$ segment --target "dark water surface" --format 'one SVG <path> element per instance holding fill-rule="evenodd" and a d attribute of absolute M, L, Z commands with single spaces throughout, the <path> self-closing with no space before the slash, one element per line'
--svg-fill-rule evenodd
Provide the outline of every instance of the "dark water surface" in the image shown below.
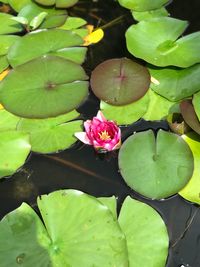
<path fill-rule="evenodd" d="M 8 212 L 16 208 L 24 201 L 36 208 L 36 199 L 38 195 L 48 193 L 59 189 L 70 188 L 81 190 L 95 196 L 109 196 L 114 195 L 118 197 L 119 208 L 124 198 L 128 195 L 145 202 L 156 208 L 158 212 L 162 215 L 168 229 L 170 237 L 170 250 L 167 267 L 178 267 L 182 265 L 189 267 L 200 267 L 200 212 L 198 207 L 184 200 L 178 195 L 162 201 L 153 201 L 145 199 L 127 187 L 118 171 L 117 158 L 117 152 L 110 153 L 109 155 L 97 155 L 91 147 L 83 146 L 79 143 L 72 148 L 58 154 L 48 155 L 31 154 L 23 168 L 10 179 L 3 179 L 0 183 L 0 216 L 2 217 Z M 75 15 L 85 17 L 88 21 L 96 26 L 105 24 L 120 16 L 124 16 L 118 23 L 110 27 L 105 30 L 105 39 L 100 43 L 90 48 L 88 54 L 88 60 L 84 65 L 89 75 L 91 70 L 99 63 L 109 58 L 126 56 L 131 58 L 126 49 L 125 42 L 124 33 L 127 28 L 133 21 L 128 11 L 120 7 L 116 2 L 109 0 L 102 0 L 100 1 L 83 1 L 77 6 L 70 11 Z M 174 0 L 168 9 L 173 17 L 189 20 L 191 24 L 188 29 L 188 32 L 200 30 L 200 0 Z M 134 131 L 141 131 L 151 128 L 156 131 L 160 128 L 169 129 L 165 123 L 140 121 L 123 130 L 123 139 L 127 137 Z M 80 109 L 83 114 L 84 118 L 89 118 L 96 114 L 99 107 L 97 100 L 92 94 L 87 101 Z"/>

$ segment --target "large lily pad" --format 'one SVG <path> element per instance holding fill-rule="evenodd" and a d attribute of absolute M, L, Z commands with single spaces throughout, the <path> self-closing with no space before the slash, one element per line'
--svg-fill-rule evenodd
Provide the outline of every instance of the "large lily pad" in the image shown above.
<path fill-rule="evenodd" d="M 17 67 L 8 74 L 0 84 L 0 100 L 5 108 L 10 112 L 21 117 L 36 118 L 43 118 L 52 117 L 69 112 L 78 106 L 86 97 L 88 93 L 88 82 L 84 81 L 87 77 L 82 67 L 79 65 L 59 57 L 51 56 L 45 56 L 33 60 Z"/>
<path fill-rule="evenodd" d="M 178 20 L 173 18 L 165 17 L 160 18 L 155 18 L 143 21 L 141 21 L 137 24 L 132 26 L 127 30 L 126 34 L 127 46 L 130 53 L 139 58 L 141 58 L 150 63 L 157 66 L 166 66 L 173 65 L 179 67 L 188 67 L 200 62 L 200 56 L 198 52 L 200 49 L 200 32 L 193 33 L 178 39 L 179 36 L 181 36 L 188 25 L 187 21 Z"/>
<path fill-rule="evenodd" d="M 15 41 L 16 41 L 21 37 L 14 35 L 0 35 L 0 56 L 3 56 L 7 54 L 8 50 L 9 49 L 11 45 L 13 45 Z"/>
<path fill-rule="evenodd" d="M 98 201 L 98 200 L 79 191 L 73 190 L 61 190 L 38 198 L 38 205 L 44 222 L 44 226 L 40 219 L 32 209 L 31 207 L 24 203 L 19 208 L 5 216 L 0 224 L 0 258 L 2 266 L 15 266 L 17 261 L 25 267 L 45 267 L 49 266 L 56 267 L 67 267 L 71 266 L 78 267 L 89 267 L 87 266 L 106 267 L 115 266 L 128 267 L 128 260 L 125 237 L 109 209 Z"/>
<path fill-rule="evenodd" d="M 0 13 L 0 26 L 1 24 L 0 30 L 0 34 L 4 34 L 17 33 L 22 31 L 23 29 L 22 25 L 11 18 L 15 17 L 11 15 L 6 13 Z"/>
<path fill-rule="evenodd" d="M 68 114 L 64 115 L 58 116 L 57 118 L 43 119 L 38 120 L 30 119 L 22 119 L 18 125 L 17 130 L 27 132 L 30 134 L 30 140 L 32 151 L 42 153 L 50 153 L 57 152 L 69 148 L 72 144 L 76 142 L 77 140 L 74 135 L 75 132 L 80 132 L 82 129 L 82 122 L 81 120 L 65 123 L 66 122 L 75 116 L 78 114 L 72 110 L 69 114 L 71 114 L 71 118 Z"/>
<path fill-rule="evenodd" d="M 29 135 L 26 133 L 21 133 L 14 131 L 2 131 L 4 132 L 0 132 L 0 178 L 11 175 L 20 167 L 23 165 L 30 151 L 31 147 L 29 141 Z"/>
<path fill-rule="evenodd" d="M 148 131 L 135 134 L 127 139 L 122 146 L 119 153 L 119 165 L 120 171 L 127 184 L 133 189 L 144 196 L 154 199 L 160 199 L 168 197 L 178 192 L 187 184 L 193 173 L 193 155 L 188 145 L 180 136 L 160 130 L 155 138 L 153 131 L 149 130 Z"/>
<path fill-rule="evenodd" d="M 157 83 L 151 83 L 151 87 L 155 92 L 171 101 L 178 101 L 191 96 L 195 93 L 200 90 L 200 84 L 199 80 L 200 74 L 200 64 L 197 64 L 193 66 L 185 69 L 171 68 L 156 68 L 152 66 L 149 67 L 149 70 L 152 77 L 157 80 Z"/>
<path fill-rule="evenodd" d="M 154 91 L 150 89 L 148 92 L 149 96 L 149 102 L 146 113 L 142 116 L 145 120 L 164 120 L 170 114 L 175 112 L 179 112 L 179 104 L 176 102 L 174 102 L 170 101 L 154 92 Z"/>
<path fill-rule="evenodd" d="M 42 7 L 38 5 L 33 2 L 31 2 L 31 3 L 27 5 L 19 12 L 18 17 L 24 17 L 28 20 L 29 24 L 34 18 L 40 14 L 40 13 L 45 12 L 47 13 L 47 15 L 44 20 L 39 27 L 40 28 L 52 28 L 61 26 L 65 23 L 67 16 L 67 11 L 62 9 L 56 9 L 51 7 L 51 8 L 46 7 Z"/>
<path fill-rule="evenodd" d="M 33 59 L 46 54 L 51 53 L 63 48 L 77 46 L 81 45 L 83 42 L 82 38 L 73 32 L 59 29 L 52 29 L 50 30 L 44 30 L 30 33 L 21 38 L 17 41 L 15 43 L 11 48 L 8 53 L 8 59 L 13 68 Z"/>
<path fill-rule="evenodd" d="M 165 223 L 161 217 L 153 208 L 148 205 L 133 199 L 127 197 L 124 202 L 121 209 L 119 217 L 119 223 L 121 228 L 125 234 L 127 242 L 128 251 L 129 259 L 129 267 L 163 267 L 165 266 L 168 254 L 169 239 L 168 234 Z"/>
<path fill-rule="evenodd" d="M 194 170 L 193 175 L 190 181 L 189 182 L 179 193 L 181 196 L 190 201 L 195 203 L 200 204 L 200 159 L 200 138 L 197 134 L 193 133 L 189 133 L 186 135 L 181 136 L 183 137 L 183 138 L 187 143 L 192 151 L 194 158 Z"/>
<path fill-rule="evenodd" d="M 181 113 L 185 121 L 194 131 L 200 135 L 200 122 L 196 114 L 191 100 L 185 100 L 180 103 L 180 107 Z"/>
<path fill-rule="evenodd" d="M 56 5 L 57 8 L 66 8 L 70 7 L 74 5 L 79 1 L 77 0 L 36 0 L 34 1 L 40 4 L 45 6 L 49 6 Z"/>
<path fill-rule="evenodd" d="M 148 70 L 143 66 L 129 59 L 125 58 L 118 59 L 112 59 L 105 61 L 96 67 L 92 73 L 91 80 L 91 86 L 93 91 L 96 96 L 107 103 L 114 105 L 125 105 L 136 101 L 142 97 L 147 91 L 149 87 L 150 83 L 150 76 Z"/>
<path fill-rule="evenodd" d="M 142 98 L 137 101 L 127 105 L 121 106 L 116 106 L 110 105 L 102 101 L 101 100 L 100 107 L 101 109 L 106 118 L 112 120 L 116 121 L 118 125 L 125 125 L 130 124 L 140 119 L 146 112 L 148 108 L 149 102 L 149 95 L 147 92 Z"/>
<path fill-rule="evenodd" d="M 0 133 L 1 131 L 16 130 L 18 122 L 20 121 L 20 118 L 8 112 L 4 109 L 0 109 Z"/>
<path fill-rule="evenodd" d="M 146 0 L 119 0 L 120 5 L 129 9 L 137 11 L 146 11 L 160 8 L 161 7 L 169 1 L 170 0 L 150 0 L 152 1 Z"/>

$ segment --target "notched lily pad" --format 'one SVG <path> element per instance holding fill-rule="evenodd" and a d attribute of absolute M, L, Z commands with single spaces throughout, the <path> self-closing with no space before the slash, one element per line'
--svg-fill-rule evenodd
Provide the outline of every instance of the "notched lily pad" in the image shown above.
<path fill-rule="evenodd" d="M 8 74 L 0 84 L 0 100 L 5 108 L 10 112 L 21 117 L 30 118 L 41 118 L 54 117 L 68 112 L 79 106 L 81 102 L 85 99 L 88 93 L 88 82 L 84 80 L 88 78 L 81 66 L 77 64 L 59 57 L 51 56 L 43 56 L 43 57 L 35 59 L 17 67 Z"/>
<path fill-rule="evenodd" d="M 124 233 L 126 237 L 128 250 L 129 260 L 129 267 L 140 267 L 144 266 L 153 267 L 163 267 L 165 266 L 168 254 L 169 239 L 167 229 L 165 224 L 163 220 L 159 214 L 153 208 L 146 204 L 133 199 L 129 197 L 127 197 L 124 202 L 121 209 L 119 217 L 119 222 L 120 226 Z"/>
<path fill-rule="evenodd" d="M 96 96 L 107 103 L 114 105 L 124 105 L 129 104 L 141 98 L 146 93 L 149 88 L 150 82 L 150 76 L 148 70 L 143 66 L 129 59 L 125 58 L 119 59 L 112 59 L 105 61 L 96 67 L 92 73 L 91 80 L 91 86 L 93 91 Z"/>
<path fill-rule="evenodd" d="M 194 164 L 192 152 L 186 142 L 178 135 L 160 130 L 159 131 L 156 138 L 151 130 L 135 134 L 127 139 L 122 146 L 119 153 L 119 166 L 121 174 L 128 185 L 137 192 L 149 198 L 158 199 L 166 198 L 180 191 L 188 182 L 191 177 L 192 177 Z"/>

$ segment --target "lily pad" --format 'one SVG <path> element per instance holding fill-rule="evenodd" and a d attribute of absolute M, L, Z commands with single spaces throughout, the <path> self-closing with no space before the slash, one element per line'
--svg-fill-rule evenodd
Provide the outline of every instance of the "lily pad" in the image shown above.
<path fill-rule="evenodd" d="M 47 13 L 47 15 L 45 19 L 41 24 L 39 28 L 43 29 L 48 28 L 52 28 L 61 26 L 65 23 L 67 16 L 67 11 L 62 9 L 56 9 L 51 7 L 51 8 L 46 7 L 42 7 L 38 5 L 33 2 L 31 2 L 31 3 L 27 5 L 19 12 L 18 16 L 20 17 L 24 17 L 28 20 L 29 24 L 34 18 L 40 14 L 40 13 L 45 12 Z"/>
<path fill-rule="evenodd" d="M 14 35 L 0 35 L 0 56 L 3 56 L 7 54 L 8 50 L 9 49 L 11 45 L 13 45 L 15 41 L 16 41 L 21 37 Z"/>
<path fill-rule="evenodd" d="M 0 56 L 0 73 L 1 73 L 10 66 L 9 65 L 9 64 L 6 56 Z"/>
<path fill-rule="evenodd" d="M 194 165 L 192 152 L 186 142 L 179 136 L 175 134 L 159 130 L 156 139 L 152 130 L 148 130 L 148 131 L 135 134 L 127 139 L 122 146 L 119 153 L 119 166 L 121 174 L 128 185 L 133 189 L 142 195 L 149 198 L 158 199 L 166 198 L 175 194 L 178 192 L 187 184 L 193 173 L 193 167 Z"/>
<path fill-rule="evenodd" d="M 17 129 L 20 131 L 26 132 L 30 134 L 30 140 L 32 151 L 42 153 L 50 153 L 57 152 L 68 148 L 78 140 L 74 136 L 74 132 L 80 132 L 82 129 L 82 122 L 81 120 L 65 123 L 71 119 L 72 119 L 78 115 L 78 113 L 74 111 L 67 114 L 58 116 L 57 118 L 41 119 L 21 119 L 18 125 Z"/>
<path fill-rule="evenodd" d="M 133 199 L 129 197 L 127 197 L 124 202 L 121 209 L 119 217 L 119 223 L 121 228 L 125 234 L 127 242 L 128 251 L 129 259 L 129 267 L 163 267 L 165 266 L 168 254 L 169 239 L 168 234 L 165 223 L 159 214 L 153 208 L 146 204 Z"/>
<path fill-rule="evenodd" d="M 29 135 L 26 133 L 21 133 L 14 131 L 2 131 L 4 132 L 0 132 L 0 178 L 11 175 L 23 165 L 27 157 L 30 152 L 31 147 L 29 141 Z"/>
<path fill-rule="evenodd" d="M 149 103 L 149 94 L 147 93 L 140 99 L 130 104 L 122 106 L 116 106 L 110 105 L 102 101 L 101 100 L 100 107 L 103 113 L 107 119 L 116 121 L 118 125 L 125 125 L 130 124 L 138 120 L 146 113 Z"/>
<path fill-rule="evenodd" d="M 180 103 L 180 105 L 181 113 L 185 121 L 194 131 L 200 135 L 200 122 L 196 114 L 191 100 L 185 100 Z"/>
<path fill-rule="evenodd" d="M 16 265 L 16 259 L 25 266 L 29 267 L 60 266 L 76 266 L 89 267 L 87 266 L 106 267 L 115 266 L 128 267 L 128 258 L 125 238 L 117 222 L 113 217 L 109 209 L 93 197 L 76 190 L 61 190 L 38 198 L 38 206 L 42 216 L 43 222 L 30 206 L 24 203 L 19 208 L 5 216 L 0 223 L 0 258 L 2 266 L 12 266 Z"/>
<path fill-rule="evenodd" d="M 200 55 L 198 52 L 200 49 L 200 32 L 193 33 L 185 36 L 179 39 L 177 38 L 181 36 L 188 25 L 188 22 L 168 17 L 163 17 L 161 18 L 155 18 L 143 21 L 141 21 L 137 24 L 132 26 L 127 30 L 126 35 L 127 46 L 130 53 L 139 58 L 143 59 L 148 62 L 154 65 L 159 66 L 167 66 L 171 65 L 184 68 L 189 67 L 195 64 L 200 62 Z"/>
<path fill-rule="evenodd" d="M 199 106 L 200 100 L 200 90 L 198 93 L 194 94 L 192 102 L 194 107 L 194 109 L 198 118 L 199 122 L 200 120 L 200 104 Z"/>
<path fill-rule="evenodd" d="M 17 0 L 8 0 L 9 5 L 17 12 L 20 12 L 21 9 L 27 5 L 33 2 L 31 1 L 33 0 L 19 0 L 21 1 Z"/>
<path fill-rule="evenodd" d="M 145 20 L 153 18 L 162 17 L 164 16 L 165 17 L 169 15 L 168 10 L 167 12 L 166 8 L 162 7 L 161 8 L 147 11 L 140 12 L 136 11 L 133 10 L 132 13 L 134 19 L 138 21 Z"/>
<path fill-rule="evenodd" d="M 87 21 L 81 18 L 77 17 L 72 17 L 68 16 L 66 22 L 59 28 L 66 30 L 71 30 L 76 29 L 87 24 Z"/>
<path fill-rule="evenodd" d="M 157 83 L 151 83 L 151 87 L 155 92 L 171 101 L 178 101 L 191 96 L 198 91 L 199 91 L 200 87 L 199 76 L 200 78 L 200 64 L 197 64 L 193 66 L 185 69 L 171 68 L 170 67 L 166 68 L 156 68 L 152 66 L 149 67 L 149 70 L 152 77 L 157 80 Z"/>
<path fill-rule="evenodd" d="M 113 197 L 99 197 L 98 200 L 109 209 L 112 213 L 113 217 L 117 220 L 117 202 L 115 196 L 111 196 Z"/>
<path fill-rule="evenodd" d="M 57 8 L 66 8 L 70 7 L 74 5 L 79 1 L 77 0 L 36 0 L 34 1 L 40 4 L 45 6 L 49 6 L 56 5 Z"/>
<path fill-rule="evenodd" d="M 78 64 L 82 64 L 85 60 L 87 51 L 87 48 L 85 47 L 67 47 L 69 48 L 64 48 L 56 51 L 48 54 L 58 56 L 72 61 Z"/>
<path fill-rule="evenodd" d="M 196 203 L 200 205 L 200 175 L 199 177 L 200 169 L 200 138 L 197 134 L 193 133 L 188 133 L 187 135 L 183 135 L 182 137 L 189 146 L 192 151 L 194 158 L 194 170 L 193 175 L 190 181 L 189 182 L 179 193 L 181 196 L 189 201 Z"/>
<path fill-rule="evenodd" d="M 20 121 L 20 118 L 10 113 L 4 109 L 0 109 L 0 133 L 1 131 L 16 130 L 18 122 Z"/>
<path fill-rule="evenodd" d="M 77 64 L 59 57 L 51 56 L 43 56 L 43 57 L 35 59 L 17 67 L 8 74 L 0 84 L 0 101 L 7 110 L 12 113 L 21 117 L 34 118 L 41 118 L 54 117 L 68 112 L 79 106 L 81 102 L 85 99 L 88 93 L 88 87 L 87 76 L 81 66 Z"/>
<path fill-rule="evenodd" d="M 150 0 L 152 1 L 146 0 L 119 0 L 120 5 L 121 5 L 126 8 L 137 11 L 146 11 L 160 8 L 161 7 L 166 4 L 169 0 Z"/>
<path fill-rule="evenodd" d="M 4 34 L 17 33 L 22 31 L 23 29 L 22 25 L 11 18 L 13 18 L 15 17 L 11 15 L 6 13 L 0 13 L 0 26 L 1 24 L 0 30 L 0 34 Z"/>
<path fill-rule="evenodd" d="M 98 98 L 110 104 L 115 105 L 124 105 L 129 104 L 141 98 L 146 93 L 149 88 L 150 82 L 150 76 L 148 70 L 143 66 L 129 59 L 125 58 L 118 59 L 112 59 L 105 61 L 96 67 L 92 73 L 91 80 L 91 86 L 94 93 Z"/>
<path fill-rule="evenodd" d="M 159 95 L 150 89 L 148 92 L 149 96 L 149 104 L 146 113 L 141 117 L 146 120 L 164 120 L 170 114 L 176 112 L 178 113 L 179 111 L 179 103 L 170 101 L 163 97 Z"/>
<path fill-rule="evenodd" d="M 15 67 L 33 59 L 48 53 L 55 52 L 60 49 L 69 47 L 78 46 L 82 44 L 83 42 L 82 38 L 76 34 L 72 32 L 59 29 L 53 29 L 49 30 L 45 30 L 33 32 L 28 34 L 16 41 L 9 51 L 7 56 L 10 63 L 12 67 Z"/>

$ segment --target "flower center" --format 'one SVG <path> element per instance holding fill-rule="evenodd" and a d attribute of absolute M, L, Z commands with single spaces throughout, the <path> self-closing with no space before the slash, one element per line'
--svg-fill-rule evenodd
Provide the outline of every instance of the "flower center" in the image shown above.
<path fill-rule="evenodd" d="M 101 140 L 106 141 L 106 140 L 110 140 L 111 138 L 107 131 L 106 130 L 99 133 L 98 134 Z"/>

